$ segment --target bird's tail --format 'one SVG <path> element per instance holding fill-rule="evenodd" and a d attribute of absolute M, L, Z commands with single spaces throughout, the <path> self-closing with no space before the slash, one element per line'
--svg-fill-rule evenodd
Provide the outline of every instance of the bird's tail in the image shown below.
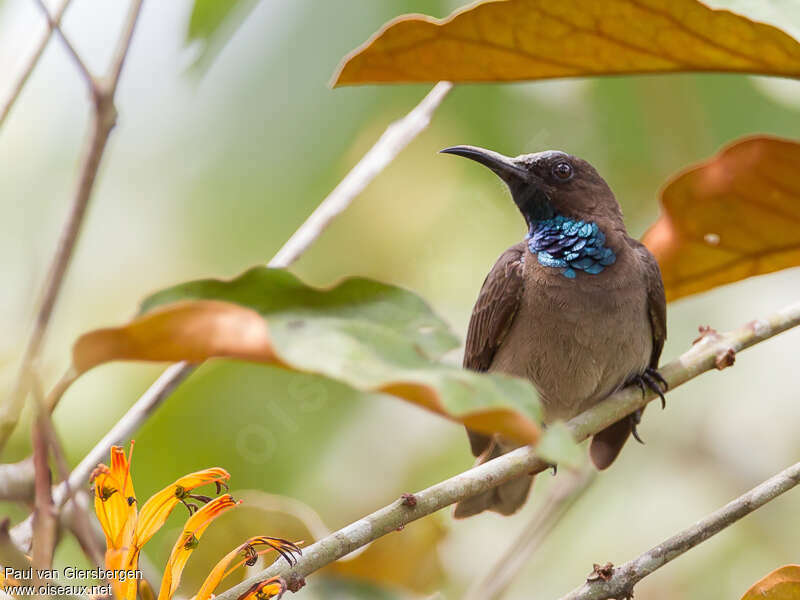
<path fill-rule="evenodd" d="M 504 483 L 485 492 L 458 502 L 454 508 L 454 518 L 466 518 L 480 513 L 486 510 L 490 510 L 505 515 L 510 515 L 516 512 L 525 502 L 529 494 L 533 479 L 533 475 L 525 475 Z M 481 435 L 488 443 L 482 453 L 478 456 L 476 464 L 482 464 L 512 450 L 518 446 L 495 435 L 490 438 Z M 474 450 L 478 436 L 469 431 Z"/>
<path fill-rule="evenodd" d="M 598 470 L 603 470 L 609 467 L 617 457 L 633 430 L 632 416 L 622 419 L 594 435 L 590 445 L 590 457 L 593 463 Z"/>

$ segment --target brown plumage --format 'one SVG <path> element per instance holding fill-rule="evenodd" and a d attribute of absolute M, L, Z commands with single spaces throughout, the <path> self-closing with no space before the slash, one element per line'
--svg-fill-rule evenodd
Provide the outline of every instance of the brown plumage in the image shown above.
<path fill-rule="evenodd" d="M 464 367 L 475 371 L 497 371 L 529 379 L 538 391 L 545 410 L 545 422 L 571 418 L 631 382 L 652 387 L 658 385 L 656 370 L 666 334 L 666 307 L 659 267 L 648 249 L 627 235 L 618 203 L 607 184 L 587 162 L 560 152 L 545 152 L 511 159 L 483 149 L 461 146 L 444 150 L 482 162 L 507 183 L 528 225 L 530 238 L 505 250 L 488 275 L 475 304 L 466 341 Z M 510 515 L 524 503 L 533 477 L 526 476 L 459 503 L 454 514 L 463 518 L 488 509 Z M 589 451 L 596 468 L 605 469 L 611 464 L 634 429 L 640 415 L 631 415 L 594 436 Z M 473 453 L 482 463 L 512 449 L 515 445 L 499 437 L 468 432 Z M 580 228 L 584 236 L 562 234 L 571 226 L 569 233 Z"/>

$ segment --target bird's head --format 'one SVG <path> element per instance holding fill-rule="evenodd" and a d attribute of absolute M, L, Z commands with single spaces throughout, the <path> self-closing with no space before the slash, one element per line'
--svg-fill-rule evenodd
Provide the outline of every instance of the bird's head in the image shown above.
<path fill-rule="evenodd" d="M 615 225 L 623 223 L 619 205 L 606 182 L 588 162 L 560 151 L 550 150 L 511 158 L 493 151 L 471 146 L 462 145 L 442 149 L 442 153 L 453 154 L 471 159 L 489 168 L 506 183 L 516 204 L 530 227 L 538 221 L 552 218 L 556 214 L 571 218 L 605 222 Z"/>

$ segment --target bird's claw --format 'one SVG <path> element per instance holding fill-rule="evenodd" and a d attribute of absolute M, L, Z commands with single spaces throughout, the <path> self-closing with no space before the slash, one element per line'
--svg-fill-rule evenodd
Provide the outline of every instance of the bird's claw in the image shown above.
<path fill-rule="evenodd" d="M 668 384 L 658 371 L 652 368 L 647 368 L 643 373 L 635 377 L 632 382 L 636 383 L 642 392 L 643 398 L 646 394 L 646 389 L 650 390 L 659 396 L 663 410 L 666 406 L 666 402 L 664 392 L 668 390 Z"/>
<path fill-rule="evenodd" d="M 636 441 L 643 445 L 645 444 L 639 435 L 637 430 L 637 426 L 641 423 L 641 419 L 643 412 L 641 408 L 630 415 L 629 417 L 631 421 L 631 432 L 633 436 Z"/>

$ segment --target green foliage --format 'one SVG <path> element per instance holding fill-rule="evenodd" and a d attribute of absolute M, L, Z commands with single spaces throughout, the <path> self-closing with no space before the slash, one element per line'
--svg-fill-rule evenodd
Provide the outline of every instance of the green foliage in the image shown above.
<path fill-rule="evenodd" d="M 202 41 L 203 48 L 196 62 L 207 65 L 211 62 L 216 54 L 235 33 L 256 5 L 257 0 L 195 0 L 186 35 L 187 43 Z"/>
<path fill-rule="evenodd" d="M 361 278 L 350 278 L 329 289 L 317 289 L 306 285 L 287 271 L 256 267 L 229 281 L 212 279 L 189 282 L 160 291 L 144 301 L 141 312 L 142 319 L 157 308 L 166 308 L 179 302 L 212 300 L 235 304 L 255 310 L 266 320 L 269 332 L 269 343 L 277 356 L 277 364 L 296 371 L 322 375 L 360 390 L 386 392 L 411 401 L 482 430 L 492 431 L 498 426 L 496 409 L 505 415 L 510 409 L 512 423 L 498 429 L 524 441 L 534 441 L 537 429 L 533 422 L 541 418 L 540 406 L 529 382 L 501 375 L 472 373 L 440 360 L 445 352 L 456 347 L 458 342 L 444 322 L 417 295 L 401 288 Z M 153 338 L 153 346 L 161 342 Z"/>

